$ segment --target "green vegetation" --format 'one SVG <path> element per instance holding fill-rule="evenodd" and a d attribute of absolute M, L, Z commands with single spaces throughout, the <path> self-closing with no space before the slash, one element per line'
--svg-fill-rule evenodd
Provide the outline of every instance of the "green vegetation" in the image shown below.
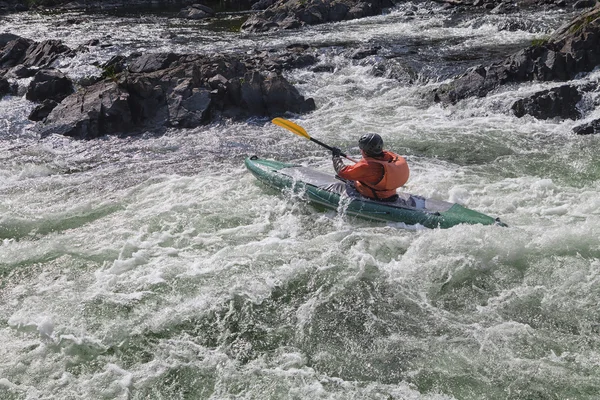
<path fill-rule="evenodd" d="M 568 31 L 569 33 L 574 34 L 579 32 L 583 29 L 599 19 L 600 17 L 600 9 L 597 9 L 582 17 L 577 19 L 571 26 Z"/>
<path fill-rule="evenodd" d="M 534 47 L 542 47 L 546 45 L 549 41 L 549 37 L 545 36 L 545 37 L 533 39 L 531 43 L 531 46 Z"/>

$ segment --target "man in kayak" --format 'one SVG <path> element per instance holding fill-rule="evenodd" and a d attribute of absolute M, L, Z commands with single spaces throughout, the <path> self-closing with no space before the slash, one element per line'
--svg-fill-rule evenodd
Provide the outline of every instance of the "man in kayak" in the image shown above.
<path fill-rule="evenodd" d="M 365 197 L 381 201 L 395 201 L 398 197 L 396 189 L 404 185 L 409 177 L 409 169 L 406 160 L 402 157 L 390 151 L 383 150 L 383 141 L 380 135 L 373 133 L 368 133 L 361 136 L 358 143 L 363 158 L 354 165 L 344 165 L 341 156 L 341 150 L 334 147 L 332 151 L 334 169 L 339 177 L 346 180 L 353 181 L 358 192 Z"/>

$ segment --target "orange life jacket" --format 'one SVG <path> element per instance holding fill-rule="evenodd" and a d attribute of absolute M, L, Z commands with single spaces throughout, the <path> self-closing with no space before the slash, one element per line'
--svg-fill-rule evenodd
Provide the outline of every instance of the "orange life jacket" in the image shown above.
<path fill-rule="evenodd" d="M 385 154 L 391 156 L 389 160 L 383 160 L 365 156 L 361 162 L 372 163 L 378 163 L 382 165 L 384 169 L 383 177 L 377 184 L 370 184 L 359 181 L 354 182 L 356 189 L 364 196 L 377 199 L 385 199 L 397 194 L 396 189 L 402 186 L 408 181 L 409 175 L 409 168 L 404 158 L 392 152 L 384 151 Z"/>

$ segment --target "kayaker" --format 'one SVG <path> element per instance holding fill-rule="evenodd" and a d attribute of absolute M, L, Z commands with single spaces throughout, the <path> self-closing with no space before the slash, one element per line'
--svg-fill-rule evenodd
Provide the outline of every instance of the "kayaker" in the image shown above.
<path fill-rule="evenodd" d="M 360 161 L 353 165 L 345 165 L 342 160 L 341 149 L 334 147 L 332 151 L 334 169 L 339 177 L 346 180 L 353 181 L 356 188 L 361 195 L 373 199 L 383 201 L 395 201 L 398 197 L 396 189 L 404 185 L 409 177 L 409 168 L 404 158 L 390 151 L 383 150 L 383 139 L 377 133 L 368 133 L 361 136 L 358 142 L 362 157 Z"/>

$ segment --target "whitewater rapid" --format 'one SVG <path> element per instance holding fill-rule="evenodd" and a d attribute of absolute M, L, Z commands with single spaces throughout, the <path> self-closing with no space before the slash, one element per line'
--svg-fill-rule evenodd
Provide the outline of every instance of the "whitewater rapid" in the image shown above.
<path fill-rule="evenodd" d="M 430 102 L 425 96 L 438 82 L 429 78 L 452 68 L 451 55 L 483 51 L 482 57 L 530 42 L 560 24 L 561 12 L 458 18 L 441 10 L 407 5 L 387 15 L 277 34 L 252 35 L 210 30 L 203 25 L 164 16 L 138 17 L 20 14 L 6 17 L 0 30 L 35 39 L 59 38 L 72 48 L 104 35 L 112 45 L 59 61 L 63 69 L 78 77 L 98 72 L 81 67 L 93 59 L 106 60 L 119 52 L 148 51 L 202 52 L 249 49 L 303 42 L 332 45 L 324 50 L 319 63 L 335 66 L 332 72 L 290 71 L 286 77 L 318 105 L 315 113 L 289 117 L 318 139 L 357 155 L 356 139 L 364 132 L 380 132 L 389 148 L 407 157 L 412 173 L 405 191 L 456 203 L 502 219 L 510 227 L 467 225 L 441 230 L 368 222 L 324 211 L 261 185 L 243 167 L 244 157 L 255 155 L 331 170 L 330 155 L 321 148 L 260 118 L 122 139 L 111 137 L 85 142 L 54 136 L 40 140 L 27 116 L 33 105 L 17 96 L 0 99 L 0 398 L 5 399 L 267 399 L 595 399 L 600 391 L 600 195 L 599 137 L 573 135 L 574 121 L 519 119 L 506 110 L 513 100 L 553 83 L 535 83 L 506 87 L 482 99 L 469 99 L 447 108 Z M 423 79 L 415 84 L 374 76 L 368 63 L 350 62 L 336 47 L 380 43 L 404 45 L 412 63 L 424 66 Z M 510 31 L 498 28 L 509 22 L 523 29 Z M 81 18 L 81 23 L 66 24 L 68 18 Z M 580 79 L 597 81 L 597 72 Z"/>

